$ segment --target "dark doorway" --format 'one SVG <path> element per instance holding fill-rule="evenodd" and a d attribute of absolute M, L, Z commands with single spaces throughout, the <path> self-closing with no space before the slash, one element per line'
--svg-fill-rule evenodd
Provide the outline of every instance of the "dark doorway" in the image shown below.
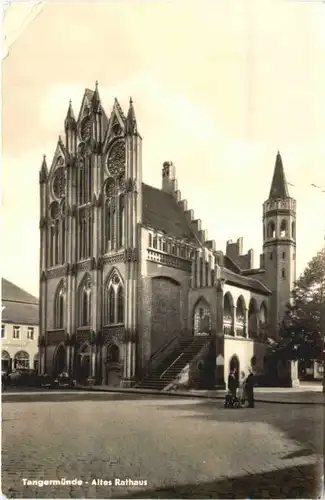
<path fill-rule="evenodd" d="M 54 371 L 53 375 L 56 376 L 60 374 L 64 371 L 65 371 L 66 361 L 66 351 L 65 347 L 61 344 L 58 348 L 55 354 L 54 365 Z"/>

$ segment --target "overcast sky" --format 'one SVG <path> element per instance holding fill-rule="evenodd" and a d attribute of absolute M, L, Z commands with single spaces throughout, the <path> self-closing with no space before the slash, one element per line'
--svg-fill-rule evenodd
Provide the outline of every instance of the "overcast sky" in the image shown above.
<path fill-rule="evenodd" d="M 225 250 L 226 240 L 244 236 L 244 250 L 254 248 L 257 267 L 262 244 L 262 204 L 268 196 L 277 150 L 281 152 L 291 194 L 297 201 L 297 258 L 298 274 L 324 243 L 325 187 L 325 56 L 324 3 L 268 0 L 175 1 L 171 2 L 47 2 L 16 3 L 7 9 L 4 21 L 3 82 L 2 235 L 2 275 L 38 296 L 39 260 L 39 194 L 38 173 L 44 153 L 51 162 L 59 133 L 64 134 L 63 125 L 70 97 L 77 114 L 85 87 L 93 88 L 97 79 L 102 100 L 108 115 L 115 97 L 127 108 L 129 96 L 133 97 L 140 132 L 143 137 L 143 181 L 161 187 L 161 165 L 166 159 L 175 162 L 180 192 L 221 250 Z M 313 183 L 323 189 L 309 187 Z"/>

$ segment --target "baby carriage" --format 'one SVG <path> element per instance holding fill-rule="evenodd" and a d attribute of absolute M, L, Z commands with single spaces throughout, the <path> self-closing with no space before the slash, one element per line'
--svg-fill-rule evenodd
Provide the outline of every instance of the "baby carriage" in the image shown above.
<path fill-rule="evenodd" d="M 235 409 L 241 408 L 241 403 L 240 399 L 236 396 L 234 396 L 231 392 L 227 392 L 227 393 L 225 396 L 224 404 L 224 408 L 237 408 Z"/>

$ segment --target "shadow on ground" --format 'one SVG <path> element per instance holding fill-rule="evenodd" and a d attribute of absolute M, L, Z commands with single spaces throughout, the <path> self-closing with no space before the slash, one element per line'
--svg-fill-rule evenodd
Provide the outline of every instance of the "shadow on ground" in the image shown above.
<path fill-rule="evenodd" d="M 10 403 L 17 402 L 21 403 L 48 402 L 54 402 L 92 401 L 114 401 L 156 399 L 169 399 L 169 396 L 158 396 L 141 394 L 123 393 L 111 392 L 113 393 L 97 392 L 86 392 L 78 391 L 74 392 L 64 391 L 60 393 L 53 393 L 50 391 L 43 391 L 45 392 L 38 391 L 33 394 L 26 392 L 22 393 L 8 392 L 2 394 L 2 403 Z"/>
<path fill-rule="evenodd" d="M 224 409 L 222 403 L 206 400 L 195 404 L 177 405 L 168 406 L 164 405 L 159 406 L 159 410 L 178 410 L 180 418 L 199 418 L 223 422 L 247 423 L 253 425 L 261 422 L 278 428 L 281 432 L 286 434 L 289 439 L 300 442 L 304 447 L 299 456 L 304 456 L 311 455 L 315 453 L 322 456 L 324 451 L 324 410 L 322 406 L 287 405 L 284 409 L 284 405 L 274 403 L 270 404 L 257 404 L 255 408 L 228 409 Z M 291 455 L 287 455 L 284 459 L 289 459 Z"/>
<path fill-rule="evenodd" d="M 310 465 L 306 466 L 287 468 L 262 474 L 255 474 L 232 478 L 226 478 L 204 483 L 178 485 L 168 486 L 160 489 L 144 490 L 129 494 L 122 497 L 127 499 L 138 498 L 157 498 L 161 499 L 166 498 L 215 498 L 248 498 L 252 499 L 263 498 L 275 498 L 279 499 L 286 498 L 291 498 L 316 499 L 321 497 L 321 487 L 319 479 L 320 474 L 318 465 Z"/>

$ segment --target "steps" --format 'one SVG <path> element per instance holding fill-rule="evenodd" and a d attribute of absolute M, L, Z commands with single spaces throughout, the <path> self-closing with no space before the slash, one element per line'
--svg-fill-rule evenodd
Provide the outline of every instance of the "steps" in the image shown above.
<path fill-rule="evenodd" d="M 186 365 L 190 363 L 203 347 L 211 340 L 210 337 L 202 336 L 195 337 L 191 336 L 192 337 L 187 337 L 181 340 L 179 345 L 160 365 L 147 375 L 144 378 L 136 387 L 146 389 L 162 390 L 172 382 Z"/>

